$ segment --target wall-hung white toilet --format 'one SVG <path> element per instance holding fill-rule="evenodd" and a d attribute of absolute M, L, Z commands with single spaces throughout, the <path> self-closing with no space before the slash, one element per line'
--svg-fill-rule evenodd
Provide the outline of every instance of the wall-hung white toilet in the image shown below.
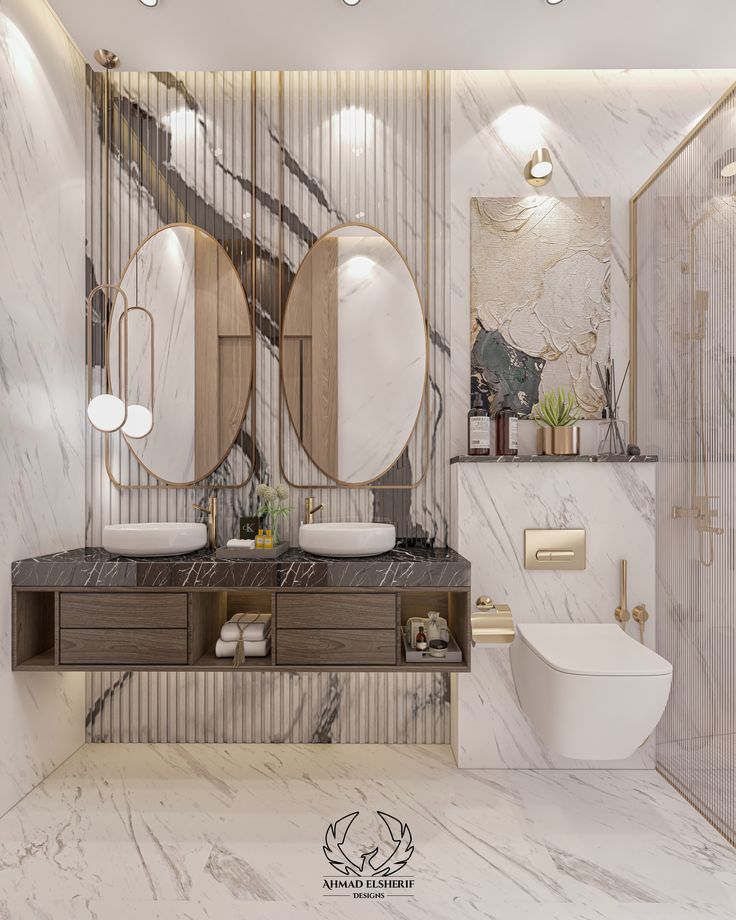
<path fill-rule="evenodd" d="M 517 636 L 510 648 L 511 668 L 521 706 L 535 730 L 550 749 L 568 758 L 591 760 L 618 760 L 631 756 L 653 731 L 664 711 L 672 681 L 672 664 L 628 635 L 616 624 L 546 624 L 517 624 Z"/>

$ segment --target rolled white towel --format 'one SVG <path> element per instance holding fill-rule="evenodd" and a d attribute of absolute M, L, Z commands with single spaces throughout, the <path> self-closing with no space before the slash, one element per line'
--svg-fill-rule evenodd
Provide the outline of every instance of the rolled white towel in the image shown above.
<path fill-rule="evenodd" d="M 242 614 L 237 614 L 221 627 L 220 638 L 226 642 L 234 642 L 242 638 L 249 641 L 255 641 L 264 639 L 269 635 L 271 626 L 271 614 L 259 614 L 257 620 L 254 615 Z"/>
<path fill-rule="evenodd" d="M 227 543 L 227 547 L 232 548 L 255 549 L 255 540 L 231 539 Z"/>
<path fill-rule="evenodd" d="M 270 637 L 259 641 L 244 641 L 243 645 L 245 657 L 265 657 L 270 652 Z M 219 638 L 216 643 L 215 652 L 217 658 L 234 658 L 237 649 L 238 641 L 226 642 Z"/>

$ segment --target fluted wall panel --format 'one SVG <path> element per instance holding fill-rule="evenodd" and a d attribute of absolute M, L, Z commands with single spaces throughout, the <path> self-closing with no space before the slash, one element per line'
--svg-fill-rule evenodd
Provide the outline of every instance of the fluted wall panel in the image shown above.
<path fill-rule="evenodd" d="M 87 441 L 87 544 L 99 545 L 105 523 L 196 519 L 191 503 L 203 501 L 213 484 L 237 482 L 253 474 L 246 487 L 219 491 L 220 540 L 236 534 L 238 516 L 253 511 L 255 485 L 287 478 L 304 489 L 294 489 L 290 539 L 295 542 L 301 503 L 310 494 L 325 505 L 326 519 L 394 521 L 399 534 L 447 543 L 449 495 L 449 430 L 445 420 L 450 382 L 448 242 L 449 77 L 436 72 L 126 73 L 111 75 L 110 173 L 108 182 L 103 111 L 104 76 L 89 70 L 87 82 L 87 287 L 118 277 L 140 241 L 153 230 L 175 221 L 191 222 L 211 233 L 230 252 L 254 310 L 256 337 L 255 391 L 241 434 L 222 466 L 201 486 L 191 489 L 117 489 L 106 475 L 103 436 L 90 430 Z M 313 242 L 334 225 L 355 220 L 374 225 L 393 240 L 407 260 L 421 293 L 430 333 L 428 408 L 403 455 L 374 489 L 330 489 L 294 438 L 279 398 L 279 336 L 282 311 L 296 270 Z M 89 676 L 87 684 L 87 728 L 89 740 L 405 740 L 446 742 L 449 738 L 449 680 L 429 675 L 118 674 L 106 672 Z M 135 486 L 160 485 L 139 467 L 118 435 L 110 438 L 110 467 L 117 480 Z M 100 304 L 95 305 L 92 347 L 94 387 L 100 390 L 105 374 Z M 280 469 L 279 426 L 283 426 L 284 472 Z"/>

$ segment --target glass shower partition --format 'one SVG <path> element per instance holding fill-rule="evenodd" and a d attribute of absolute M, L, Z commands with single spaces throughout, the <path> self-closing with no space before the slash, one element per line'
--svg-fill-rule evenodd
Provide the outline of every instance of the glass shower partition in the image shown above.
<path fill-rule="evenodd" d="M 645 453 L 659 454 L 657 498 L 657 650 L 674 664 L 673 690 L 657 736 L 657 769 L 732 843 L 736 842 L 736 629 L 736 545 L 734 541 L 736 359 L 736 85 L 708 113 L 632 200 L 632 342 L 636 376 L 631 413 L 636 439 Z"/>

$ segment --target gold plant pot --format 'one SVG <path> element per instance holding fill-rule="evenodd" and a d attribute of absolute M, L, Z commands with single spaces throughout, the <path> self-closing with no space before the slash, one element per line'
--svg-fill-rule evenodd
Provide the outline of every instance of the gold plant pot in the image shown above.
<path fill-rule="evenodd" d="M 537 453 L 543 455 L 566 456 L 580 455 L 580 430 L 578 426 L 556 427 L 545 426 L 538 429 L 537 436 Z"/>

